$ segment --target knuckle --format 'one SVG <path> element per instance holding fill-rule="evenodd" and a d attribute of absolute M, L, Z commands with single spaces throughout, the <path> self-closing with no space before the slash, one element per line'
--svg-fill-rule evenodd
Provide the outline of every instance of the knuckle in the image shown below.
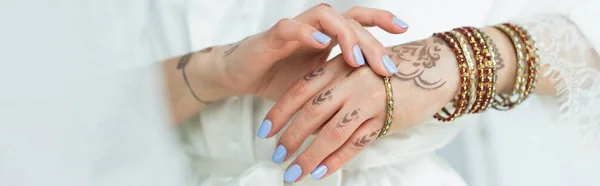
<path fill-rule="evenodd" d="M 293 149 L 297 146 L 299 145 L 295 145 L 300 143 L 300 137 L 296 134 L 293 132 L 287 132 L 287 131 L 283 133 L 280 139 L 280 143 L 284 145 L 287 149 L 288 147 L 288 151 Z"/>
<path fill-rule="evenodd" d="M 321 162 L 317 159 L 317 157 L 311 152 L 313 151 L 305 151 L 301 157 L 300 156 L 299 161 L 310 165 L 315 165 Z"/>
<path fill-rule="evenodd" d="M 311 105 L 312 104 L 305 104 L 305 106 L 303 107 L 301 112 L 303 113 L 304 120 L 307 121 L 313 120 L 319 116 L 319 112 L 318 112 L 316 107 Z"/>
<path fill-rule="evenodd" d="M 348 12 L 354 13 L 357 12 L 361 9 L 363 8 L 360 6 L 354 6 L 347 11 Z"/>
<path fill-rule="evenodd" d="M 330 4 L 326 3 L 321 3 L 319 4 L 315 7 L 322 9 L 328 9 L 332 8 Z"/>
<path fill-rule="evenodd" d="M 333 141 L 343 141 L 345 138 L 345 129 L 344 131 L 343 127 L 331 127 L 331 128 L 327 134 L 328 134 L 329 138 Z"/>
<path fill-rule="evenodd" d="M 295 97 L 299 97 L 303 95 L 307 92 L 308 92 L 308 81 L 300 80 L 295 83 L 294 84 L 290 90 L 290 96 Z"/>
<path fill-rule="evenodd" d="M 283 109 L 281 104 L 277 104 L 274 106 L 274 110 L 277 114 L 275 115 L 279 114 L 284 113 L 284 109 Z"/>
<path fill-rule="evenodd" d="M 276 35 L 281 33 L 282 29 L 287 25 L 290 20 L 287 18 L 283 18 L 285 19 L 280 19 L 272 28 L 270 31 L 271 31 L 271 33 Z"/>
<path fill-rule="evenodd" d="M 330 158 L 330 166 L 333 167 L 342 167 L 344 163 L 344 161 L 343 157 L 341 157 L 340 153 L 334 153 Z"/>

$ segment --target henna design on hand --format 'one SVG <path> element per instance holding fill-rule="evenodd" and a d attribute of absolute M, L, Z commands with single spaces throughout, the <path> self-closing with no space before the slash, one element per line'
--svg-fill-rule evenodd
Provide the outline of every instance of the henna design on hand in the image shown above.
<path fill-rule="evenodd" d="M 430 69 L 434 68 L 441 57 L 440 54 L 442 47 L 445 43 L 442 39 L 435 37 L 433 39 L 416 41 L 406 44 L 399 45 L 386 49 L 389 55 L 389 57 L 400 62 L 399 65 L 409 63 L 413 68 L 398 68 L 400 71 L 394 74 L 394 77 L 403 81 L 413 81 L 419 87 L 426 89 L 436 89 L 444 85 L 447 81 L 440 77 L 432 80 L 431 77 L 425 77 L 424 74 Z M 407 71 L 409 72 L 403 72 L 403 70 Z"/>
<path fill-rule="evenodd" d="M 176 69 L 179 69 L 180 70 L 185 68 L 190 61 L 191 57 L 192 57 L 193 53 L 189 53 L 181 57 L 177 64 Z"/>
<path fill-rule="evenodd" d="M 362 148 L 364 147 L 375 138 L 377 137 L 380 131 L 381 130 L 377 130 L 377 131 L 372 132 L 361 137 L 357 138 L 354 144 L 357 147 Z"/>
<path fill-rule="evenodd" d="M 314 71 L 310 73 L 306 76 L 305 75 L 305 80 L 310 80 L 322 75 L 323 73 L 324 75 L 324 68 L 322 67 L 317 68 L 315 71 Z"/>
<path fill-rule="evenodd" d="M 342 127 L 351 122 L 359 118 L 359 114 L 360 108 L 357 109 L 352 111 L 353 112 L 348 113 L 337 123 L 337 127 Z"/>
<path fill-rule="evenodd" d="M 245 38 L 240 41 L 229 45 L 230 46 L 231 46 L 226 52 L 225 50 L 223 57 L 225 57 L 229 55 L 235 51 L 241 43 L 251 37 L 247 37 Z"/>
<path fill-rule="evenodd" d="M 495 53 L 496 59 L 496 66 L 497 70 L 499 70 L 505 67 L 504 62 L 502 58 L 498 48 L 494 42 L 491 43 L 491 44 L 494 50 L 493 52 Z"/>
<path fill-rule="evenodd" d="M 208 53 L 212 51 L 213 47 L 208 47 L 206 48 L 205 48 L 199 51 L 199 53 Z"/>
<path fill-rule="evenodd" d="M 332 93 L 333 89 L 330 89 L 320 94 L 313 99 L 312 104 L 313 105 L 319 105 L 325 101 L 332 98 Z"/>

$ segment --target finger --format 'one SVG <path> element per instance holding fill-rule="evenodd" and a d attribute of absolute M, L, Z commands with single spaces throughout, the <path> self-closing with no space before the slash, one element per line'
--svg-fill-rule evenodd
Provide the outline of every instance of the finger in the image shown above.
<path fill-rule="evenodd" d="M 278 147 L 279 151 L 277 151 L 273 154 L 272 158 L 274 162 L 279 164 L 288 159 L 288 155 L 291 157 L 301 146 L 308 137 L 328 120 L 333 115 L 341 108 L 343 103 L 347 99 L 347 94 L 343 94 L 343 89 L 337 89 L 331 86 L 327 88 L 327 90 L 315 96 L 312 101 L 305 104 L 303 108 L 299 111 L 297 116 L 285 131 L 284 131 L 279 140 Z M 282 154 L 283 151 L 286 155 Z"/>
<path fill-rule="evenodd" d="M 334 63 L 328 62 L 326 66 L 320 67 L 306 76 L 302 79 L 295 82 L 276 103 L 269 111 L 266 115 L 262 125 L 257 132 L 257 136 L 261 138 L 268 138 L 273 136 L 276 134 L 286 125 L 293 115 L 301 109 L 312 98 L 322 91 L 333 79 L 337 78 L 340 71 L 348 70 L 349 67 L 344 63 L 338 62 Z M 338 56 L 331 60 L 336 60 L 342 56 Z"/>
<path fill-rule="evenodd" d="M 398 34 L 406 32 L 409 26 L 402 20 L 398 18 L 390 12 L 385 10 L 369 8 L 359 6 L 355 6 L 341 15 L 351 18 L 357 21 L 363 26 L 377 26 L 390 33 Z"/>
<path fill-rule="evenodd" d="M 345 105 L 343 109 L 328 123 L 323 128 L 306 150 L 305 150 L 290 164 L 296 167 L 288 170 L 284 175 L 284 179 L 288 182 L 294 182 L 303 178 L 304 176 L 309 174 L 308 170 L 313 170 L 329 155 L 344 144 L 361 124 L 375 115 L 372 110 L 376 110 L 369 106 L 371 105 L 362 103 L 362 104 Z M 302 131 L 293 131 L 289 127 L 286 132 L 294 133 Z M 298 173 L 297 168 L 308 171 Z"/>
<path fill-rule="evenodd" d="M 391 76 L 398 71 L 395 63 L 386 55 L 384 47 L 376 38 L 356 21 L 348 18 L 346 21 L 355 31 L 358 35 L 359 42 L 359 46 L 363 49 L 362 51 L 368 62 L 372 70 L 378 74 L 384 76 Z"/>
<path fill-rule="evenodd" d="M 342 55 L 347 64 L 353 67 L 357 67 L 365 64 L 360 51 L 358 47 L 357 36 L 353 29 L 348 25 L 346 23 L 342 15 L 337 12 L 327 4 L 321 4 L 307 10 L 294 18 L 296 20 L 313 26 L 319 30 L 323 30 L 324 33 L 330 35 L 328 36 L 318 32 L 313 33 L 313 38 L 325 44 L 330 42 L 331 40 L 330 36 L 336 39 L 339 43 Z"/>
<path fill-rule="evenodd" d="M 279 49 L 285 46 L 291 41 L 297 41 L 302 44 L 319 49 L 326 48 L 328 42 L 322 43 L 314 38 L 312 34 L 319 32 L 317 29 L 310 25 L 288 18 L 285 18 L 280 20 L 272 27 L 266 32 L 266 36 L 267 46 L 272 49 Z"/>
<path fill-rule="evenodd" d="M 378 119 L 371 119 L 364 122 L 352 135 L 343 145 L 331 154 L 326 157 L 315 169 L 311 169 L 311 177 L 316 180 L 321 179 L 337 171 L 345 164 L 357 155 L 361 151 L 367 146 L 374 142 L 379 134 L 384 123 L 383 117 L 378 117 Z"/>

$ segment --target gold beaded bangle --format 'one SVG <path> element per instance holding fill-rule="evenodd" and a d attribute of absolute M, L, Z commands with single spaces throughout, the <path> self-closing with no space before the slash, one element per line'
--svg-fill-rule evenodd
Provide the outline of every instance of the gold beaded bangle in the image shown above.
<path fill-rule="evenodd" d="M 390 77 L 384 77 L 383 79 L 386 92 L 386 119 L 384 125 L 381 130 L 377 138 L 378 139 L 386 135 L 388 132 L 391 126 L 393 120 L 394 104 L 393 91 L 391 83 Z"/>
<path fill-rule="evenodd" d="M 466 111 L 472 109 L 475 104 L 475 101 L 477 97 L 476 87 L 477 83 L 476 84 L 477 80 L 474 72 L 475 72 L 474 56 L 472 55 L 468 44 L 466 38 L 457 31 L 453 30 L 449 32 L 456 38 L 457 38 L 461 47 L 464 52 L 464 54 L 469 70 L 469 72 L 473 72 L 474 73 L 469 73 L 470 84 L 468 85 L 470 86 L 468 105 L 466 109 Z"/>
<path fill-rule="evenodd" d="M 453 105 L 455 109 L 453 113 L 448 112 L 446 108 L 442 109 L 443 114 L 444 112 L 448 116 L 443 116 L 438 112 L 433 117 L 443 122 L 452 121 L 456 118 L 461 116 L 464 112 L 466 110 L 467 104 L 466 102 L 469 96 L 470 88 L 470 73 L 472 73 L 469 69 L 462 48 L 459 46 L 458 41 L 451 33 L 447 32 L 443 33 L 437 33 L 433 35 L 444 40 L 450 47 L 454 51 L 458 64 L 459 68 L 459 72 L 460 78 L 459 77 L 460 85 L 460 89 L 458 98 L 454 101 Z"/>
<path fill-rule="evenodd" d="M 525 49 L 526 53 L 525 58 L 528 64 L 528 72 L 527 79 L 525 87 L 525 91 L 523 93 L 523 100 L 525 100 L 533 91 L 538 78 L 539 64 L 539 57 L 536 45 L 532 38 L 525 29 L 517 25 L 506 23 L 504 25 L 512 29 L 519 37 L 525 44 Z"/>
<path fill-rule="evenodd" d="M 476 63 L 476 70 L 475 70 L 478 82 L 477 80 L 476 84 L 477 88 L 476 92 L 477 94 L 473 107 L 465 112 L 470 113 L 475 113 L 479 110 L 483 103 L 485 98 L 486 92 L 485 75 L 485 55 L 481 43 L 478 42 L 478 38 L 476 37 L 475 33 L 470 30 L 468 26 L 463 28 L 459 28 L 453 29 L 462 34 L 467 38 L 470 45 L 474 52 L 475 59 Z"/>
<path fill-rule="evenodd" d="M 515 32 L 509 28 L 503 25 L 497 25 L 494 27 L 501 31 L 509 37 L 512 42 L 516 52 L 517 62 L 517 69 L 515 81 L 513 89 L 509 94 L 502 95 L 498 94 L 494 99 L 492 106 L 494 109 L 501 110 L 508 110 L 519 104 L 523 101 L 523 93 L 525 90 L 525 79 L 527 75 L 524 52 L 525 53 L 522 42 Z M 516 96 L 516 100 L 511 100 Z"/>
<path fill-rule="evenodd" d="M 476 36 L 480 35 L 480 38 L 483 38 L 484 44 L 483 45 L 486 59 L 485 64 L 486 66 L 485 71 L 486 75 L 487 91 L 485 95 L 484 103 L 480 109 L 477 113 L 480 113 L 486 110 L 492 102 L 492 98 L 495 97 L 496 92 L 497 78 L 497 69 L 496 65 L 497 63 L 495 53 L 494 51 L 495 49 L 492 44 L 490 37 L 486 33 L 479 29 L 475 28 L 472 29 L 476 32 Z"/>

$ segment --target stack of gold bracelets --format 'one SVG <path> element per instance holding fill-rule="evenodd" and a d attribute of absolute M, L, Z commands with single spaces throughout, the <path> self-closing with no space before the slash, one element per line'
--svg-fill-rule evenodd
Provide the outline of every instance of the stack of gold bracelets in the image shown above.
<path fill-rule="evenodd" d="M 448 32 L 434 34 L 434 36 L 442 39 L 447 42 L 455 54 L 459 65 L 460 81 L 460 86 L 459 95 L 452 102 L 453 112 L 448 111 L 452 108 L 444 108 L 433 117 L 441 121 L 452 121 L 457 118 L 466 113 L 480 113 L 491 107 L 498 110 L 507 110 L 513 108 L 527 98 L 534 88 L 538 77 L 539 63 L 539 58 L 534 41 L 525 29 L 517 25 L 507 23 L 495 26 L 501 31 L 505 33 L 511 40 L 517 53 L 517 73 L 514 87 L 512 92 L 505 95 L 496 94 L 497 75 L 495 49 L 491 39 L 482 31 L 476 28 L 470 27 L 457 28 Z M 469 47 L 473 49 L 473 53 L 470 52 Z"/>
<path fill-rule="evenodd" d="M 459 67 L 460 81 L 459 94 L 450 104 L 434 115 L 437 120 L 445 122 L 452 121 L 464 114 L 479 113 L 483 112 L 490 107 L 499 110 L 508 110 L 513 108 L 525 100 L 534 89 L 538 78 L 539 64 L 539 58 L 535 42 L 526 30 L 515 24 L 506 23 L 500 25 L 494 26 L 508 36 L 512 42 L 516 51 L 517 61 L 517 72 L 513 91 L 508 94 L 502 95 L 496 93 L 497 78 L 497 74 L 495 50 L 492 40 L 482 30 L 472 27 L 455 28 L 451 31 L 442 33 L 437 33 L 432 36 L 443 39 L 447 43 L 455 54 Z M 386 135 L 392 123 L 393 105 L 393 94 L 389 77 L 384 77 L 384 82 L 386 90 L 386 106 L 387 106 L 385 123 L 378 137 L 379 138 Z M 453 108 L 453 112 L 449 111 Z"/>

